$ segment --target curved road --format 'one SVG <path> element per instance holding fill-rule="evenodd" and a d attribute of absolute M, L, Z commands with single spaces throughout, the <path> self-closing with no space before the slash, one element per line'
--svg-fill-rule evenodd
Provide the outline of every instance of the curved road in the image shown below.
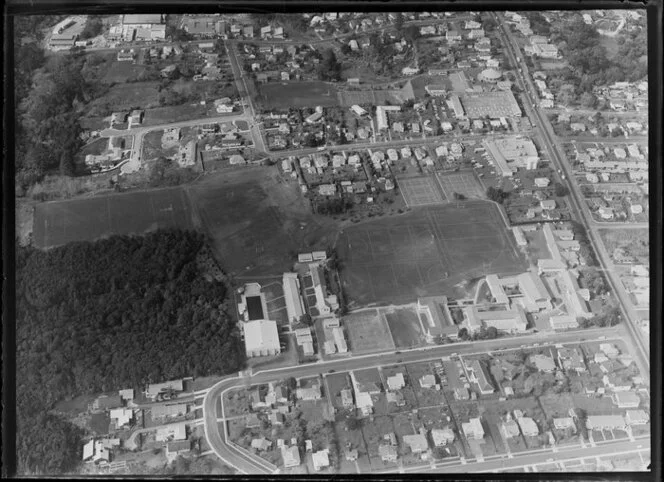
<path fill-rule="evenodd" d="M 437 359 L 454 354 L 465 355 L 512 349 L 519 349 L 521 345 L 537 342 L 541 344 L 572 343 L 603 340 L 607 338 L 621 340 L 621 330 L 618 326 L 613 328 L 592 329 L 558 333 L 539 333 L 510 338 L 460 343 L 416 349 L 400 352 L 390 352 L 367 355 L 291 367 L 261 371 L 244 378 L 237 377 L 225 379 L 212 386 L 205 396 L 202 406 L 206 439 L 215 454 L 230 466 L 245 474 L 267 474 L 274 473 L 268 462 L 235 447 L 227 442 L 228 435 L 225 422 L 218 426 L 224 421 L 223 404 L 221 413 L 217 413 L 217 403 L 226 391 L 251 385 L 262 384 L 291 377 L 297 378 L 324 375 L 333 371 L 346 371 L 384 365 L 407 363 Z"/>

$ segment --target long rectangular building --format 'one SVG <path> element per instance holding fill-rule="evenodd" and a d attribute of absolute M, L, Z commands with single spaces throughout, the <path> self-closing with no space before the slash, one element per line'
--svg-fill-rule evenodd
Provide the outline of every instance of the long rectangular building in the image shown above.
<path fill-rule="evenodd" d="M 302 298 L 300 292 L 300 285 L 298 277 L 296 273 L 287 272 L 283 274 L 283 287 L 287 313 L 289 322 L 298 322 L 304 313 L 304 308 Z"/>

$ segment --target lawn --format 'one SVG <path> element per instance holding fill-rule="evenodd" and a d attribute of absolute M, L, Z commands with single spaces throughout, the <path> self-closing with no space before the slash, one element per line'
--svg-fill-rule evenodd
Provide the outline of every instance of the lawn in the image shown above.
<path fill-rule="evenodd" d="M 408 374 L 420 407 L 442 406 L 446 404 L 445 396 L 442 390 L 437 390 L 434 388 L 421 388 L 420 379 L 424 376 L 434 374 L 433 368 L 430 362 L 421 362 L 417 363 L 409 364 L 406 366 Z"/>
<path fill-rule="evenodd" d="M 391 335 L 387 321 L 381 316 L 378 310 L 362 310 L 364 311 L 354 313 L 344 316 L 342 321 L 348 335 L 349 348 L 355 354 L 361 354 L 385 351 L 394 350 L 395 346 Z"/>
<path fill-rule="evenodd" d="M 176 228 L 192 229 L 191 210 L 188 198 L 180 187 L 111 195 L 75 200 L 36 204 L 33 233 L 35 245 L 40 248 L 52 247 L 76 241 L 91 241 L 117 234 L 130 235 L 139 235 L 161 228 Z"/>
<path fill-rule="evenodd" d="M 374 469 L 386 468 L 396 466 L 392 463 L 386 463 L 381 460 L 379 454 L 379 445 L 384 443 L 384 435 L 395 432 L 394 425 L 390 416 L 378 416 L 369 421 L 365 421 L 362 426 L 362 431 L 364 440 L 368 449 L 369 455 L 371 459 L 371 464 Z"/>
<path fill-rule="evenodd" d="M 413 309 L 409 308 L 390 310 L 384 309 L 380 310 L 387 321 L 391 333 L 395 344 L 397 348 L 412 348 L 426 344 L 426 341 L 418 315 Z"/>
<path fill-rule="evenodd" d="M 360 473 L 368 473 L 371 469 L 371 464 L 368 453 L 361 430 L 348 430 L 344 421 L 335 423 L 335 431 L 337 438 L 339 447 L 343 449 L 349 448 L 350 450 L 357 449 L 358 453 L 358 460 L 354 462 L 347 461 L 343 455 L 340 458 L 340 473 L 356 473 L 359 466 Z"/>
<path fill-rule="evenodd" d="M 451 296 L 466 296 L 465 292 L 458 284 L 469 279 L 491 273 L 517 273 L 527 268 L 523 257 L 517 250 L 511 234 L 507 232 L 499 211 L 494 204 L 483 201 L 467 201 L 460 204 L 454 203 L 446 206 L 424 207 L 394 218 L 376 220 L 347 228 L 340 233 L 336 246 L 343 267 L 341 272 L 342 282 L 350 300 L 360 305 L 376 302 L 395 304 L 409 302 L 421 296 L 444 294 Z"/>
<path fill-rule="evenodd" d="M 224 412 L 223 416 L 230 417 L 249 413 L 251 409 L 247 389 L 239 389 L 226 392 L 223 396 L 223 400 Z M 222 417 L 221 413 L 219 413 L 219 417 Z"/>
<path fill-rule="evenodd" d="M 341 395 L 340 397 L 341 390 L 352 387 L 351 381 L 348 373 L 344 372 L 344 373 L 325 374 L 325 379 L 328 391 L 327 395 L 335 408 L 340 411 L 344 410 L 341 400 Z"/>
<path fill-rule="evenodd" d="M 292 82 L 271 82 L 257 87 L 258 95 L 256 101 L 261 105 L 263 109 L 287 109 L 292 107 L 299 108 L 321 106 L 334 106 L 338 105 L 337 91 L 335 87 L 324 82 L 304 82 L 294 81 Z"/>

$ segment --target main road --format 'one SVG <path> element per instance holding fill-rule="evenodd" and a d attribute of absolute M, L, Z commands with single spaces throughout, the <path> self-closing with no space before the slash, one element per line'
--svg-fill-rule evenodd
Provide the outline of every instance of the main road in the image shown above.
<path fill-rule="evenodd" d="M 209 389 L 204 398 L 202 406 L 206 439 L 213 452 L 228 465 L 245 474 L 270 474 L 275 470 L 265 461 L 239 448 L 229 441 L 223 404 L 223 394 L 232 389 L 286 379 L 292 377 L 298 378 L 322 375 L 336 371 L 347 371 L 371 367 L 432 360 L 451 355 L 467 355 L 497 351 L 518 349 L 522 346 L 537 342 L 541 345 L 550 345 L 560 343 L 573 343 L 611 339 L 620 340 L 622 330 L 620 327 L 592 329 L 558 333 L 538 333 L 509 338 L 471 342 L 456 343 L 397 352 L 388 352 L 369 355 L 341 358 L 336 360 L 262 371 L 242 377 L 227 378 L 219 382 Z M 217 409 L 217 403 L 221 403 L 221 414 Z"/>
<path fill-rule="evenodd" d="M 635 354 L 644 366 L 649 367 L 649 343 L 644 339 L 643 332 L 636 324 L 640 318 L 623 287 L 618 275 L 610 269 L 612 265 L 609 254 L 606 250 L 595 225 L 586 209 L 582 194 L 578 185 L 574 180 L 573 173 L 550 123 L 546 115 L 542 114 L 537 106 L 537 91 L 529 74 L 525 59 L 521 56 L 519 48 L 502 18 L 499 14 L 492 13 L 498 24 L 503 44 L 512 64 L 518 67 L 516 73 L 517 84 L 525 93 L 522 97 L 527 114 L 539 129 L 547 152 L 556 168 L 565 175 L 571 188 L 569 198 L 576 218 L 582 221 L 586 228 L 587 234 L 595 250 L 599 263 L 605 271 L 607 279 L 618 300 L 624 322 L 634 343 L 639 349 Z M 649 369 L 642 375 L 649 380 Z"/>

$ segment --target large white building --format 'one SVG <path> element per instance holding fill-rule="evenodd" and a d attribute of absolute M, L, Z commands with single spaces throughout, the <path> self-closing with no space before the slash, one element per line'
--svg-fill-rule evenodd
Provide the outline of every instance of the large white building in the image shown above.
<path fill-rule="evenodd" d="M 400 106 L 377 106 L 376 109 L 377 127 L 378 131 L 388 129 L 389 125 L 387 116 L 387 112 L 392 111 L 399 111 L 401 110 Z"/>
<path fill-rule="evenodd" d="M 258 320 L 249 321 L 242 324 L 244 335 L 246 353 L 247 357 L 269 356 L 280 354 L 280 345 L 276 321 L 262 319 Z"/>

